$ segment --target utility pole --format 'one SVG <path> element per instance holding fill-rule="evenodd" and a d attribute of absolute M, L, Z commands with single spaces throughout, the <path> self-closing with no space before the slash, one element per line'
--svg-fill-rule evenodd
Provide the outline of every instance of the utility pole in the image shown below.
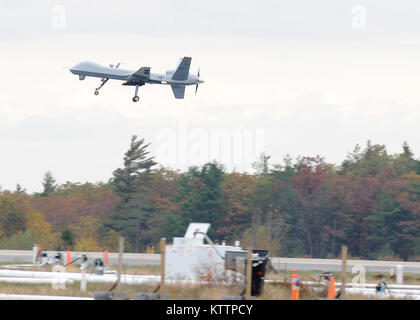
<path fill-rule="evenodd" d="M 343 245 L 342 248 L 342 270 L 341 289 L 341 297 L 344 297 L 345 293 L 346 283 L 347 261 L 347 253 L 348 249 L 347 245 Z"/>
<path fill-rule="evenodd" d="M 121 283 L 122 265 L 123 258 L 124 244 L 124 238 L 120 236 L 119 239 L 119 247 L 118 266 L 118 272 L 117 285 L 116 290 L 117 294 L 120 294 L 121 292 Z"/>
<path fill-rule="evenodd" d="M 159 290 L 161 299 L 163 298 L 164 291 L 165 275 L 165 256 L 166 242 L 166 238 L 161 238 L 160 243 L 161 264 L 161 281 Z"/>
<path fill-rule="evenodd" d="M 252 254 L 253 250 L 251 245 L 248 249 L 247 263 L 246 278 L 246 300 L 250 300 L 252 288 Z"/>

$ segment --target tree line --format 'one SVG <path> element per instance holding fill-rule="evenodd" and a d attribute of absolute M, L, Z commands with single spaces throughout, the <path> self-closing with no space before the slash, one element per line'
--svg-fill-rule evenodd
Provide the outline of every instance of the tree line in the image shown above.
<path fill-rule="evenodd" d="M 244 247 L 252 243 L 254 248 L 269 249 L 272 256 L 328 258 L 339 257 L 342 243 L 348 246 L 350 256 L 366 259 L 393 259 L 416 260 L 420 255 L 420 161 L 416 159 L 408 144 L 403 144 L 401 153 L 389 155 L 384 145 L 368 143 L 362 149 L 358 144 L 339 165 L 328 164 L 322 157 L 285 157 L 282 164 L 271 164 L 269 155 L 261 154 L 260 159 L 253 164 L 254 173 L 227 172 L 222 164 L 214 161 L 200 166 L 192 166 L 185 173 L 158 165 L 148 151 L 149 144 L 133 135 L 121 167 L 116 169 L 108 181 L 100 183 L 71 183 L 57 184 L 51 172 L 45 173 L 42 192 L 29 194 L 18 184 L 15 191 L 4 190 L 0 192 L 0 249 L 30 249 L 34 243 L 40 243 L 43 249 L 87 251 L 117 250 L 119 235 L 126 237 L 126 252 L 144 252 L 147 245 L 157 245 L 161 236 L 170 240 L 175 236 L 182 236 L 190 222 L 211 222 L 209 236 L 216 242 L 241 240 Z"/>

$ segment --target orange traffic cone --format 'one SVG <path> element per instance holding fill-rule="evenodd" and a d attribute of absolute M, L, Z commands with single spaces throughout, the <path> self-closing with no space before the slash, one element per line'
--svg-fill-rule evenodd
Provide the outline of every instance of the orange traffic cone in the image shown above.
<path fill-rule="evenodd" d="M 297 272 L 296 270 L 293 270 L 292 281 L 292 295 L 291 300 L 299 300 L 299 289 L 300 281 L 298 277 Z"/>
<path fill-rule="evenodd" d="M 104 265 L 107 266 L 109 265 L 109 263 L 108 250 L 105 250 L 104 255 Z"/>
<path fill-rule="evenodd" d="M 329 299 L 334 299 L 336 296 L 335 278 L 334 276 L 333 276 L 330 277 L 330 282 L 327 297 Z"/>
<path fill-rule="evenodd" d="M 69 265 L 73 262 L 72 261 L 70 251 L 67 251 L 67 257 L 66 264 Z"/>

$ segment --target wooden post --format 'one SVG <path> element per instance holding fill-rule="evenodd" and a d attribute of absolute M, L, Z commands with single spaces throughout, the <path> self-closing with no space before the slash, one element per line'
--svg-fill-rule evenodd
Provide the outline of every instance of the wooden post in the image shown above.
<path fill-rule="evenodd" d="M 165 273 L 165 255 L 166 243 L 166 239 L 164 238 L 163 237 L 160 241 L 160 246 L 161 264 L 161 281 L 159 290 L 161 299 L 163 298 L 164 291 Z"/>
<path fill-rule="evenodd" d="M 284 274 L 284 283 L 287 283 L 288 281 L 288 272 L 287 263 L 285 263 Z"/>
<path fill-rule="evenodd" d="M 246 278 L 246 300 L 250 300 L 252 288 L 252 254 L 253 250 L 251 245 L 248 249 L 247 263 Z"/>
<path fill-rule="evenodd" d="M 343 297 L 345 293 L 346 283 L 347 262 L 347 255 L 348 247 L 345 245 L 343 245 L 342 248 L 342 270 L 341 289 L 341 295 L 339 296 Z"/>
<path fill-rule="evenodd" d="M 120 282 L 122 271 L 122 265 L 124 246 L 124 238 L 120 236 L 119 239 L 119 247 L 118 266 L 118 275 L 117 282 L 116 291 L 119 295 L 121 288 Z"/>

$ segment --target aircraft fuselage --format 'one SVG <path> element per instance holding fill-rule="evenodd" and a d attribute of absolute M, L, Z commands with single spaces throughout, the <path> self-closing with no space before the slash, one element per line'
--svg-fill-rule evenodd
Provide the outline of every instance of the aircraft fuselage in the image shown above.
<path fill-rule="evenodd" d="M 151 73 L 151 67 L 142 67 L 136 71 L 123 69 L 119 68 L 120 63 L 115 66 L 111 65 L 108 67 L 89 61 L 82 62 L 69 69 L 71 73 L 78 75 L 80 80 L 83 80 L 87 77 L 94 77 L 101 78 L 101 85 L 95 89 L 94 94 L 98 95 L 101 88 L 111 79 L 125 81 L 122 85 L 129 86 L 135 86 L 135 94 L 132 101 L 136 102 L 139 101 L 138 91 L 140 86 L 147 84 L 145 83 L 170 85 L 176 99 L 184 99 L 185 87 L 191 85 L 196 85 L 195 93 L 197 93 L 198 85 L 204 81 L 200 79 L 200 74 L 199 72 L 195 75 L 189 73 L 191 57 L 183 57 L 179 62 L 175 70 L 168 70 L 165 74 Z"/>
<path fill-rule="evenodd" d="M 134 74 L 136 71 L 117 68 L 106 67 L 99 64 L 92 62 L 86 61 L 78 64 L 69 69 L 73 74 L 78 75 L 82 81 L 86 76 L 93 77 L 113 79 L 125 81 L 131 81 L 140 80 L 146 83 L 155 84 L 180 85 L 195 85 L 198 83 L 202 83 L 203 81 L 193 74 L 189 74 L 187 80 L 173 80 L 172 77 L 173 73 L 168 71 L 166 74 L 150 73 L 150 77 L 148 79 L 144 78 L 140 78 Z"/>

